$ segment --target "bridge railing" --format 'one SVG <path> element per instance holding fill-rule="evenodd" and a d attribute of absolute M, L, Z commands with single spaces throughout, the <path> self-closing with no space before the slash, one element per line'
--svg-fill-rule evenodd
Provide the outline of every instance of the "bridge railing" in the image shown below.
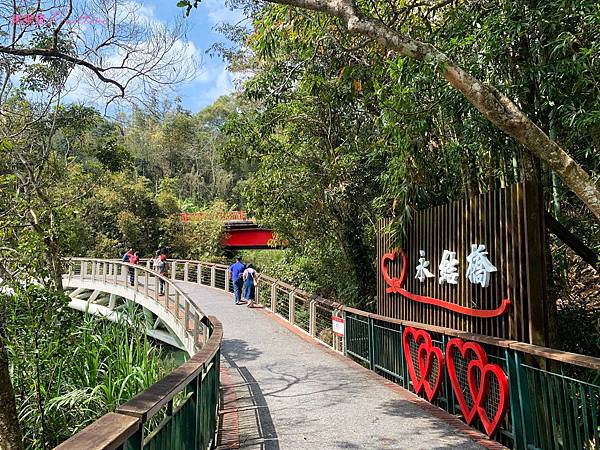
<path fill-rule="evenodd" d="M 500 366 L 507 376 L 509 405 L 506 413 L 494 435 L 494 439 L 510 447 L 522 449 L 600 449 L 600 359 L 529 344 L 389 318 L 355 309 L 327 300 L 265 275 L 260 275 L 256 292 L 257 301 L 277 315 L 324 344 L 350 357 L 379 374 L 399 384 L 408 390 L 415 391 L 408 369 L 407 352 L 418 374 L 418 347 L 405 350 L 402 337 L 405 330 L 411 328 L 425 331 L 432 337 L 432 345 L 440 349 L 445 361 L 448 342 L 454 338 L 477 343 L 485 350 L 489 362 Z M 227 266 L 205 262 L 176 260 L 171 262 L 171 279 L 192 282 L 229 292 L 233 289 Z M 454 368 L 458 381 L 464 390 L 462 399 L 457 398 L 448 370 L 444 370 L 441 388 L 432 401 L 437 406 L 464 419 L 460 399 L 470 408 L 474 408 L 467 381 L 468 361 L 457 358 Z M 491 381 L 491 390 L 482 408 L 491 422 L 500 407 L 501 387 Z M 345 326 L 343 336 L 333 333 L 332 316 L 341 318 Z M 469 423 L 486 433 L 481 421 L 471 418 Z"/>
<path fill-rule="evenodd" d="M 177 285 L 171 279 L 164 277 L 153 271 L 145 265 L 134 265 L 121 261 L 90 258 L 71 258 L 65 261 L 67 272 L 66 276 L 70 279 L 76 277 L 82 281 L 97 281 L 122 286 L 128 289 L 132 289 L 159 304 L 172 316 L 174 320 L 186 334 L 186 340 L 194 344 L 192 354 L 200 349 L 208 337 L 202 322 L 203 314 Z M 187 351 L 190 352 L 192 345 Z"/>
<path fill-rule="evenodd" d="M 332 316 L 343 316 L 342 305 L 307 292 L 281 281 L 260 273 L 256 288 L 256 298 L 257 302 L 297 328 L 308 334 L 323 344 L 341 353 L 344 352 L 344 337 L 334 333 L 332 329 Z M 228 266 L 221 264 L 187 260 L 169 260 L 169 276 L 171 280 L 191 282 L 229 292 L 233 292 L 233 286 L 228 270 Z M 151 268 L 151 260 L 141 261 L 147 268 Z"/>
<path fill-rule="evenodd" d="M 114 449 L 141 450 L 152 450 L 157 449 L 172 450 L 203 449 L 214 448 L 216 440 L 219 394 L 220 350 L 223 333 L 222 325 L 214 315 L 201 319 L 210 336 L 206 343 L 195 355 L 164 378 L 119 407 L 116 412 L 107 414 L 57 447 L 60 450 Z"/>
<path fill-rule="evenodd" d="M 527 449 L 591 449 L 600 448 L 600 359 L 529 344 L 389 318 L 350 308 L 344 307 L 347 354 L 379 374 L 414 392 L 402 336 L 407 327 L 425 331 L 431 336 L 433 345 L 442 351 L 443 359 L 447 362 L 448 342 L 456 337 L 466 342 L 476 342 L 485 350 L 488 362 L 499 365 L 506 374 L 508 382 L 508 411 L 494 437 L 498 441 L 512 448 Z M 432 403 L 453 414 L 462 416 L 462 410 L 450 378 L 449 371 L 445 369 L 440 391 Z M 483 408 L 490 422 L 499 407 L 500 387 L 493 382 Z M 458 356 L 453 370 L 462 388 L 469 389 L 467 379 L 469 361 Z M 469 409 L 474 406 L 469 392 L 463 391 L 463 398 Z M 410 348 L 409 354 L 413 362 L 417 360 L 417 348 Z M 473 420 L 471 425 L 486 432 L 479 420 Z"/>

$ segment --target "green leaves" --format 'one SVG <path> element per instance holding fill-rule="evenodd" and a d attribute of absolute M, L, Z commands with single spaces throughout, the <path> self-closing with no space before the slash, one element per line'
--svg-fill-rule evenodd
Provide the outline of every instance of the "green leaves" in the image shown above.
<path fill-rule="evenodd" d="M 177 7 L 184 8 L 186 9 L 186 16 L 189 16 L 190 12 L 191 12 L 192 8 L 196 8 L 200 4 L 200 0 L 193 0 L 195 1 L 187 0 L 181 0 L 177 2 Z"/>
<path fill-rule="evenodd" d="M 5 137 L 0 140 L 0 153 L 6 153 L 10 152 L 13 148 L 12 142 L 9 139 Z"/>
<path fill-rule="evenodd" d="M 54 447 L 105 413 L 112 411 L 119 405 L 161 378 L 173 369 L 173 361 L 147 339 L 143 323 L 121 321 L 117 323 L 98 319 L 67 308 L 68 296 L 33 285 L 18 290 L 13 298 L 0 298 L 0 305 L 4 306 L 3 313 L 11 371 L 27 448 Z M 132 308 L 125 304 L 122 309 Z"/>

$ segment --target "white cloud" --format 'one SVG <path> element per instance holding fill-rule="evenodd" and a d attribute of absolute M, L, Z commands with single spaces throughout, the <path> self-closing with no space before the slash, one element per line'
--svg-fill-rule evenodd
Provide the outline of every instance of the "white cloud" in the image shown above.
<path fill-rule="evenodd" d="M 194 110 L 203 108 L 212 103 L 221 96 L 231 94 L 235 89 L 234 83 L 235 77 L 232 73 L 228 71 L 226 65 L 222 62 L 209 60 L 208 64 L 204 65 L 200 74 L 191 83 L 181 86 L 180 90 L 182 95 L 189 99 L 188 103 L 190 108 Z"/>
<path fill-rule="evenodd" d="M 173 92 L 174 86 L 168 86 L 168 82 L 184 82 L 194 75 L 199 65 L 201 58 L 200 52 L 194 43 L 185 39 L 181 28 L 177 34 L 183 36 L 178 38 L 167 30 L 167 25 L 154 17 L 154 9 L 132 1 L 119 4 L 117 23 L 124 23 L 128 30 L 153 30 L 149 32 L 133 32 L 132 39 L 122 42 L 127 46 L 105 48 L 101 65 L 105 68 L 114 66 L 102 74 L 126 86 L 126 95 L 131 98 L 142 98 L 154 91 L 168 95 Z M 88 102 L 102 108 L 101 97 L 108 98 L 120 93 L 116 86 L 100 82 L 94 74 L 86 69 L 76 68 L 67 82 L 69 92 L 65 97 L 66 101 Z M 139 76 L 138 70 L 148 74 L 148 76 Z M 96 36 L 97 40 L 103 41 Z"/>
<path fill-rule="evenodd" d="M 184 100 L 184 105 L 193 111 L 200 109 L 210 104 L 223 95 L 228 95 L 234 91 L 236 82 L 239 76 L 228 71 L 225 63 L 220 60 L 207 57 L 200 65 L 203 51 L 185 37 L 173 42 L 167 60 L 174 66 L 196 63 L 199 67 L 192 79 L 170 87 L 157 86 L 158 90 L 166 95 L 179 94 Z M 102 109 L 105 105 L 101 96 L 103 89 L 105 94 L 109 91 L 114 93 L 113 86 L 102 83 L 87 69 L 75 68 L 68 82 L 68 94 L 64 97 L 65 101 L 91 104 Z M 119 17 L 125 20 L 143 23 L 152 28 L 166 27 L 166 23 L 153 6 L 147 6 L 136 1 L 119 2 Z M 225 6 L 223 0 L 207 0 L 201 4 L 200 8 L 207 8 L 200 12 L 210 24 L 215 25 L 222 22 L 237 23 L 245 18 L 240 10 L 231 10 Z M 151 60 L 156 53 L 152 42 L 142 41 L 134 45 L 135 49 L 140 51 L 137 57 L 129 57 L 128 62 L 133 65 L 138 62 L 136 58 Z M 120 65 L 125 53 L 122 49 L 105 54 L 102 66 Z M 128 87 L 128 94 L 135 96 L 147 88 L 139 81 Z M 126 79 L 128 74 L 120 70 L 114 70 L 104 74 L 120 81 Z M 91 89 L 89 85 L 94 85 L 96 89 Z M 203 37 L 199 42 L 202 46 Z"/>
<path fill-rule="evenodd" d="M 206 9 L 206 13 L 212 24 L 215 25 L 222 23 L 236 24 L 245 19 L 245 17 L 242 11 L 238 9 L 233 9 L 233 10 L 226 6 L 224 0 L 206 0 L 201 4 Z"/>
<path fill-rule="evenodd" d="M 119 4 L 117 9 L 118 19 L 122 20 L 127 18 L 131 15 L 135 15 L 139 19 L 143 19 L 151 22 L 160 23 L 155 16 L 155 10 L 153 6 L 147 6 L 142 3 L 134 1 L 127 1 Z"/>

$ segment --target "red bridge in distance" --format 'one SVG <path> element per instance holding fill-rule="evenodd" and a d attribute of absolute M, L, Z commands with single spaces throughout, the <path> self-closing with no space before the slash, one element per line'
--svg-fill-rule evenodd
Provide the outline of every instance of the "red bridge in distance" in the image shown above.
<path fill-rule="evenodd" d="M 269 229 L 259 227 L 254 221 L 246 216 L 245 211 L 231 211 L 220 214 L 219 218 L 223 221 L 225 234 L 223 243 L 226 248 L 230 250 L 255 249 L 272 249 L 277 247 L 270 245 L 274 238 L 273 231 Z M 183 222 L 204 220 L 214 216 L 210 213 L 202 212 L 194 213 L 181 213 L 181 219 Z"/>

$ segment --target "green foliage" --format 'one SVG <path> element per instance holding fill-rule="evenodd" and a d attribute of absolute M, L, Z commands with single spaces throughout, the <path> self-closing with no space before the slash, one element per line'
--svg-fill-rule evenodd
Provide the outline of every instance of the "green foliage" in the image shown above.
<path fill-rule="evenodd" d="M 5 333 L 13 384 L 15 389 L 20 420 L 27 448 L 45 448 L 54 446 L 155 382 L 172 369 L 173 361 L 163 358 L 159 348 L 148 341 L 141 323 L 113 323 L 97 319 L 66 308 L 68 298 L 62 294 L 31 285 L 17 291 L 14 297 L 2 296 L 0 303 L 5 321 Z"/>
<path fill-rule="evenodd" d="M 134 108 L 125 128 L 123 145 L 136 161 L 137 172 L 148 179 L 156 187 L 163 184 L 165 179 L 171 179 L 169 191 L 179 199 L 188 199 L 195 204 L 202 206 L 219 199 L 232 203 L 239 203 L 239 194 L 233 187 L 242 175 L 234 168 L 227 170 L 221 162 L 218 151 L 222 144 L 221 126 L 230 114 L 240 106 L 240 102 L 234 97 L 221 97 L 212 104 L 194 115 L 177 105 L 166 104 L 161 106 L 152 105 L 147 109 Z"/>
<path fill-rule="evenodd" d="M 186 222 L 182 222 L 179 216 L 171 216 L 164 219 L 161 226 L 163 231 L 161 243 L 161 248 L 165 249 L 169 255 L 175 258 L 203 260 L 210 260 L 223 254 L 222 236 L 223 232 L 222 214 L 228 210 L 224 202 L 216 202 L 203 211 L 202 219 Z"/>
<path fill-rule="evenodd" d="M 439 76 L 437 61 L 411 61 L 347 31 L 336 18 L 270 3 L 253 11 L 254 28 L 242 37 L 231 31 L 244 50 L 229 56 L 232 67 L 251 68 L 252 75 L 244 86 L 244 95 L 259 106 L 252 113 L 232 114 L 224 130 L 230 138 L 223 155 L 229 165 L 244 163 L 255 165 L 254 175 L 240 185 L 247 206 L 265 226 L 271 226 L 287 242 L 294 257 L 279 274 L 289 278 L 294 266 L 311 272 L 311 279 L 323 281 L 323 274 L 331 272 L 358 292 L 352 301 L 361 304 L 366 296 L 364 286 L 373 282 L 360 277 L 361 272 L 373 276 L 373 225 L 379 216 L 396 218 L 392 225 L 398 244 L 402 242 L 403 226 L 414 208 L 423 209 L 494 189 L 522 180 L 538 177 L 521 148 L 491 124 Z M 600 16 L 596 1 L 572 2 L 559 0 L 547 2 L 443 2 L 439 5 L 358 1 L 360 12 L 383 21 L 390 27 L 438 47 L 473 75 L 497 87 L 515 101 L 524 112 L 566 148 L 588 172 L 599 173 L 600 131 L 597 74 L 599 42 L 596 31 Z M 572 194 L 564 189 L 546 168 L 538 175 L 561 215 L 593 248 L 600 248 L 598 225 Z M 338 286 L 333 294 L 342 301 L 349 301 Z M 305 257 L 319 269 L 311 271 L 304 262 Z M 344 269 L 337 268 L 331 261 L 346 261 Z"/>

